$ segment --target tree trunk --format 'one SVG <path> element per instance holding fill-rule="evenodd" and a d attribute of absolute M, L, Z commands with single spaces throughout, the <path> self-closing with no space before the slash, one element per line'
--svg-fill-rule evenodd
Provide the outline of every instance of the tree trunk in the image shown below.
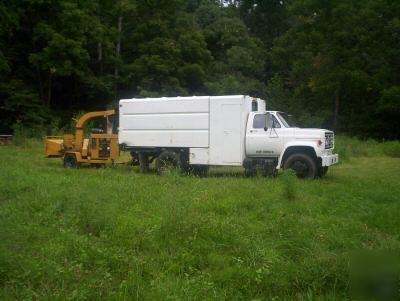
<path fill-rule="evenodd" d="M 336 131 L 338 127 L 338 119 L 339 109 L 340 101 L 339 92 L 340 91 L 336 90 L 335 95 L 334 113 L 333 124 L 333 130 Z"/>
<path fill-rule="evenodd" d="M 47 100 L 47 108 L 50 108 L 51 103 L 52 89 L 52 73 L 50 69 L 49 71 L 49 78 L 48 83 Z"/>
<path fill-rule="evenodd" d="M 114 75 L 116 80 L 119 76 L 118 60 L 120 56 L 121 45 L 121 41 L 122 23 L 123 18 L 124 17 L 120 16 L 118 18 L 118 35 L 116 47 L 116 62 Z"/>
<path fill-rule="evenodd" d="M 40 69 L 37 67 L 36 66 L 37 75 L 39 86 L 40 99 L 41 99 L 43 105 L 44 105 L 45 107 L 46 103 L 44 95 L 44 90 L 42 76 Z"/>
<path fill-rule="evenodd" d="M 103 55 L 102 50 L 102 43 L 100 42 L 98 42 L 97 48 L 98 52 L 98 56 L 99 70 L 100 75 L 102 75 L 103 71 L 103 67 L 102 58 Z"/>
<path fill-rule="evenodd" d="M 102 58 L 103 56 L 102 43 L 100 40 L 97 44 L 98 58 L 99 70 L 99 74 L 102 75 L 103 71 L 103 67 Z M 102 23 L 101 13 L 100 2 L 101 1 L 97 1 L 96 9 L 97 11 L 97 15 L 99 19 L 100 23 Z"/>
<path fill-rule="evenodd" d="M 116 47 L 116 61 L 114 75 L 115 82 L 114 87 L 114 96 L 116 100 L 118 96 L 118 85 L 117 80 L 119 76 L 119 61 L 121 46 L 121 42 L 122 22 L 123 18 L 124 17 L 120 16 L 118 18 L 118 35 Z"/>

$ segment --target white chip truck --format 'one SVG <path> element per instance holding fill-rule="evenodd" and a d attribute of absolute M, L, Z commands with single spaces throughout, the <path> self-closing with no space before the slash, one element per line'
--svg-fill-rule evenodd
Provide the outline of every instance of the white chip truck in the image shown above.
<path fill-rule="evenodd" d="M 142 172 L 148 171 L 150 163 L 155 160 L 157 172 L 161 174 L 170 168 L 174 168 L 204 174 L 210 166 L 243 166 L 247 176 L 255 175 L 258 168 L 266 175 L 274 175 L 276 171 L 282 168 L 292 168 L 299 177 L 312 178 L 323 176 L 327 171 L 329 166 L 338 162 L 338 155 L 332 153 L 334 146 L 334 133 L 328 130 L 318 129 L 305 129 L 296 127 L 285 113 L 274 111 L 266 111 L 265 100 L 242 95 L 233 95 L 229 96 L 202 96 L 122 99 L 119 103 L 119 126 L 118 137 L 121 148 L 130 151 Z"/>

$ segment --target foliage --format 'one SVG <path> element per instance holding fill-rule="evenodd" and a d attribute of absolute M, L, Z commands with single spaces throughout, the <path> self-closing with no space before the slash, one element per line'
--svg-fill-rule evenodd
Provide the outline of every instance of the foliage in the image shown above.
<path fill-rule="evenodd" d="M 351 138 L 347 136 L 339 136 L 336 143 L 335 150 L 339 155 L 341 160 L 351 160 L 352 158 L 363 157 L 373 157 L 388 156 L 396 158 L 400 158 L 400 141 L 393 141 L 379 142 L 372 139 L 362 140 L 355 138 Z"/>
<path fill-rule="evenodd" d="M 359 153 L 340 165 L 332 167 L 325 178 L 312 181 L 300 181 L 290 175 L 279 175 L 275 178 L 244 178 L 242 170 L 228 169 L 213 169 L 207 178 L 172 175 L 161 177 L 154 174 L 144 175 L 128 166 L 100 169 L 84 167 L 78 170 L 65 170 L 59 159 L 47 159 L 43 157 L 42 144 L 31 142 L 18 146 L 0 146 L 0 299 L 5 300 L 36 299 L 117 300 L 360 300 L 349 295 L 349 269 L 352 251 L 398 250 L 400 246 L 399 193 L 399 159 L 387 157 L 378 152 L 385 145 L 341 137 L 336 144 L 339 150 L 348 145 L 358 145 L 368 150 L 377 149 L 374 155 Z"/>
<path fill-rule="evenodd" d="M 25 1 L 5 1 L 0 4 L 0 132 L 8 132 L 18 120 L 28 127 L 34 123 L 38 128 L 56 115 L 64 125 L 76 111 L 91 111 L 115 105 L 119 98 L 130 97 L 196 95 L 247 94 L 266 98 L 270 108 L 290 111 L 307 126 L 322 127 L 357 136 L 390 139 L 399 139 L 399 62 L 400 2 L 391 0 L 339 1 L 289 0 L 237 0 L 233 1 L 207 0 L 138 1 L 134 0 L 44 1 Z M 35 110 L 49 118 L 36 118 Z"/>
<path fill-rule="evenodd" d="M 19 123 L 23 122 L 24 126 L 33 128 L 42 126 L 48 117 L 48 112 L 45 107 L 42 106 L 38 95 L 35 90 L 25 85 L 21 80 L 11 80 L 6 84 L 0 83 L 0 91 L 4 93 L 5 98 L 2 110 L 2 121 L 8 124 Z"/>
<path fill-rule="evenodd" d="M 398 125 L 399 109 L 389 104 L 398 102 L 395 97 L 395 89 L 394 85 L 398 85 L 398 65 L 396 55 L 400 43 L 395 31 L 398 25 L 398 17 L 400 10 L 399 2 L 383 1 L 336 1 L 332 2 L 304 1 L 293 1 L 289 8 L 291 25 L 287 31 L 276 39 L 272 51 L 272 58 L 275 74 L 285 84 L 282 88 L 288 94 L 293 95 L 290 107 L 301 116 L 309 112 L 323 118 L 322 122 L 334 128 L 348 133 L 369 136 L 394 138 L 399 136 Z M 388 115 L 382 114 L 384 107 L 392 107 Z"/>

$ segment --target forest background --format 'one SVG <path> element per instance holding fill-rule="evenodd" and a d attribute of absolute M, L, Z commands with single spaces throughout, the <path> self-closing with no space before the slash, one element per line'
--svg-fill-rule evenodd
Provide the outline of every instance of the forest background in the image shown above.
<path fill-rule="evenodd" d="M 400 1 L 388 0 L 339 0 L 331 1 L 309 0 L 252 0 L 230 1 L 195 0 L 13 0 L 0 2 L 0 135 L 23 129 L 32 136 L 61 130 L 71 124 L 70 119 L 81 112 L 114 107 L 121 98 L 165 96 L 246 94 L 267 99 L 267 108 L 287 111 L 295 116 L 303 126 L 328 128 L 344 134 L 379 139 L 399 139 L 400 129 Z"/>

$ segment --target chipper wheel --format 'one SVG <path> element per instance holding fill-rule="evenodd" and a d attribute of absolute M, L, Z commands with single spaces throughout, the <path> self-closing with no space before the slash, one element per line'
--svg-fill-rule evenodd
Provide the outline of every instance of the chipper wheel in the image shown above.
<path fill-rule="evenodd" d="M 64 167 L 67 168 L 78 168 L 79 166 L 78 162 L 77 161 L 76 156 L 73 154 L 66 154 L 64 157 Z"/>

